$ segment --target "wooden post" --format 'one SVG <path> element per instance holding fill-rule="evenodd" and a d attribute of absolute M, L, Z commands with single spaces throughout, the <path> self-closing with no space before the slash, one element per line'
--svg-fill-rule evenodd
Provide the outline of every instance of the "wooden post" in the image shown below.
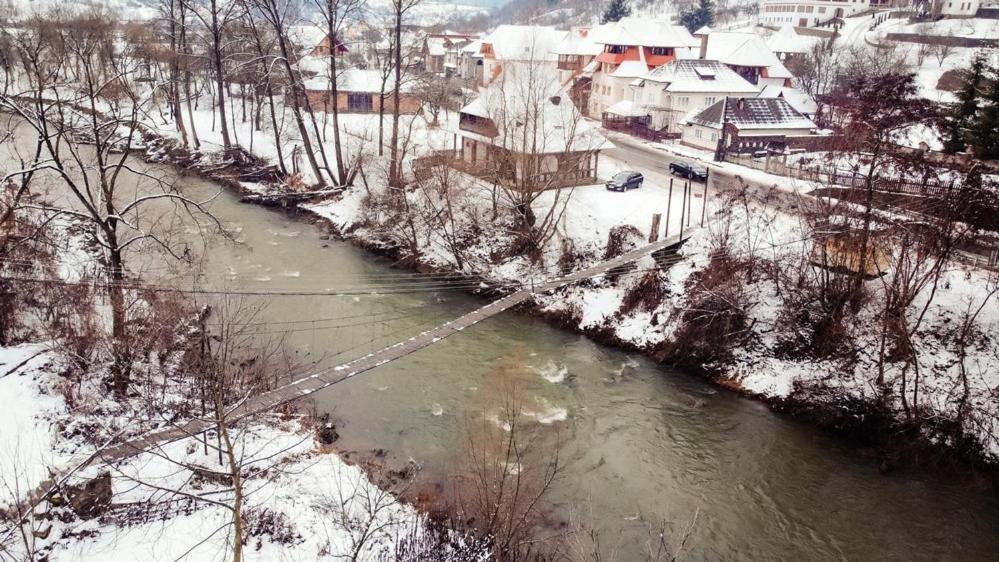
<path fill-rule="evenodd" d="M 710 181 L 710 173 L 709 176 L 705 181 L 704 190 L 702 201 L 702 214 L 700 224 L 701 228 L 702 226 L 703 228 L 706 216 L 706 208 L 708 188 L 708 181 Z"/>
<path fill-rule="evenodd" d="M 691 207 L 693 195 L 693 189 L 690 181 L 688 180 L 685 184 L 685 189 L 688 193 L 686 199 L 687 203 L 686 216 L 686 226 L 689 227 L 690 223 Z"/>
<path fill-rule="evenodd" d="M 669 223 L 671 211 L 671 206 L 673 186 L 673 179 L 671 176 L 669 184 L 667 207 L 665 229 L 664 237 L 669 237 Z"/>
<path fill-rule="evenodd" d="M 684 219 L 684 213 L 686 209 L 687 191 L 687 186 L 689 182 L 685 182 L 683 192 L 683 197 L 681 205 L 681 209 L 680 226 L 679 235 L 681 240 L 683 239 Z"/>
<path fill-rule="evenodd" d="M 658 241 L 659 237 L 659 227 L 661 219 L 661 214 L 655 213 L 652 218 L 652 224 L 648 240 L 650 244 Z"/>

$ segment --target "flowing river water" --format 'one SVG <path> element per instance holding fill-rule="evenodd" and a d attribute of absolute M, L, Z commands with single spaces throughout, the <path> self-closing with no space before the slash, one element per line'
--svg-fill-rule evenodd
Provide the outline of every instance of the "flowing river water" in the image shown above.
<path fill-rule="evenodd" d="M 535 431 L 559 437 L 562 472 L 552 491 L 554 519 L 583 515 L 600 530 L 602 544 L 617 548 L 619 560 L 639 559 L 652 529 L 665 519 L 683 527 L 697 512 L 688 559 L 993 559 L 999 552 L 999 494 L 983 485 L 949 479 L 916 470 L 880 474 L 875 456 L 843 440 L 768 411 L 767 407 L 641 357 L 555 329 L 534 318 L 509 311 L 410 356 L 323 391 L 313 399 L 319 411 L 331 413 L 338 424 L 341 451 L 383 450 L 390 468 L 418 462 L 423 481 L 443 480 L 453 473 L 467 421 L 491 415 L 481 395 L 501 370 L 517 370 L 521 394 L 539 419 Z M 206 248 L 201 286 L 264 291 L 308 291 L 379 286 L 380 296 L 268 296 L 260 331 L 283 335 L 305 371 L 335 364 L 407 337 L 485 303 L 459 290 L 430 290 L 422 278 L 390 267 L 386 261 L 346 242 L 328 239 L 325 228 L 263 207 L 240 203 L 237 196 L 223 191 L 211 204 L 212 212 L 237 234 L 238 244 L 215 240 Z M 219 187 L 193 177 L 179 177 L 183 193 L 198 197 L 217 192 Z M 172 167 L 153 166 L 154 173 L 177 178 Z M 150 276 L 160 275 L 162 260 L 148 266 Z M 185 233 L 196 246 L 201 240 L 189 225 Z M 0 166 L 12 157 L 0 147 Z"/>

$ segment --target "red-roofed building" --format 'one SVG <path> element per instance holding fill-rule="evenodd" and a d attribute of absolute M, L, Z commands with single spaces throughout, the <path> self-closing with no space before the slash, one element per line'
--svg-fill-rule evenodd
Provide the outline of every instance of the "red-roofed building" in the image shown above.
<path fill-rule="evenodd" d="M 697 58 L 700 44 L 684 27 L 662 21 L 628 17 L 599 27 L 591 32 L 592 41 L 602 46 L 602 51 L 597 55 L 592 64 L 592 84 L 589 107 L 589 115 L 601 115 L 609 108 L 622 101 L 631 99 L 630 83 L 636 79 L 643 77 L 651 70 L 679 58 Z"/>

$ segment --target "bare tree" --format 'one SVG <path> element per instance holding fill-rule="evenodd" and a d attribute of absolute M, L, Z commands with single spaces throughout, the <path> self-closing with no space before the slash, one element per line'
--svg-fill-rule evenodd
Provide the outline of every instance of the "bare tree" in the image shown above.
<path fill-rule="evenodd" d="M 215 92 L 224 150 L 228 151 L 232 146 L 226 111 L 225 94 L 227 90 L 226 53 L 230 28 L 241 19 L 241 3 L 237 0 L 177 0 L 185 3 L 186 7 L 201 24 L 205 32 L 204 40 L 206 51 L 209 55 L 209 60 L 215 82 Z"/>
<path fill-rule="evenodd" d="M 105 251 L 115 356 L 112 372 L 113 388 L 121 396 L 126 392 L 129 380 L 130 351 L 127 337 L 126 276 L 126 251 L 140 244 L 158 248 L 175 258 L 182 257 L 166 232 L 157 229 L 157 214 L 150 209 L 162 204 L 174 205 L 193 218 L 203 216 L 213 220 L 203 201 L 196 201 L 178 192 L 175 187 L 154 174 L 135 166 L 128 155 L 140 133 L 140 119 L 149 100 L 131 86 L 135 61 L 113 44 L 115 21 L 98 14 L 77 19 L 45 24 L 49 29 L 36 28 L 18 43 L 26 75 L 32 77 L 32 91 L 0 96 L 0 108 L 13 113 L 34 132 L 43 148 L 37 160 L 12 175 L 24 178 L 41 169 L 54 173 L 68 193 L 73 205 L 31 204 L 21 205 L 47 214 L 72 216 L 93 225 L 96 241 Z M 46 58 L 64 54 L 50 52 L 51 38 L 42 34 L 54 34 L 73 71 L 72 78 L 48 66 Z M 140 194 L 138 184 L 153 186 Z"/>
<path fill-rule="evenodd" d="M 518 243 L 526 255 L 537 261 L 555 234 L 577 185 L 592 181 L 594 156 L 603 144 L 603 139 L 586 124 L 556 79 L 540 62 L 525 62 L 506 68 L 481 96 L 482 104 L 496 133 L 490 150 L 489 163 L 501 197 L 513 212 Z M 546 198 L 541 213 L 535 211 L 542 197 Z"/>
<path fill-rule="evenodd" d="M 339 49 L 343 37 L 345 24 L 357 17 L 360 13 L 362 6 L 361 0 L 312 0 L 316 7 L 325 25 L 325 32 L 330 45 L 330 51 L 328 58 L 330 102 L 327 106 L 332 118 L 334 149 L 336 164 L 337 182 L 341 185 L 351 185 L 353 178 L 347 176 L 347 169 L 345 165 L 344 147 L 341 141 L 338 104 L 338 79 L 344 69 L 338 67 Z"/>
<path fill-rule="evenodd" d="M 249 0 L 249 4 L 255 9 L 261 19 L 266 22 L 273 30 L 277 46 L 277 61 L 285 67 L 289 91 L 286 100 L 290 101 L 295 119 L 305 152 L 318 185 L 323 187 L 326 183 L 321 171 L 303 114 L 301 104 L 305 104 L 307 108 L 311 108 L 304 87 L 301 75 L 296 66 L 298 58 L 288 34 L 289 21 L 294 15 L 294 0 Z M 320 137 L 317 133 L 315 140 L 325 160 L 325 153 L 322 149 Z"/>
<path fill-rule="evenodd" d="M 404 69 L 404 62 L 408 65 L 408 51 L 411 46 L 403 44 L 403 25 L 410 11 L 418 5 L 421 0 L 393 0 L 391 5 L 393 20 L 393 62 L 394 80 L 392 92 L 393 103 L 392 110 L 392 130 L 390 150 L 389 179 L 389 186 L 399 188 L 403 186 L 402 157 L 400 153 L 400 120 L 401 90 L 403 82 Z M 403 56 L 405 50 L 407 52 L 407 56 Z"/>

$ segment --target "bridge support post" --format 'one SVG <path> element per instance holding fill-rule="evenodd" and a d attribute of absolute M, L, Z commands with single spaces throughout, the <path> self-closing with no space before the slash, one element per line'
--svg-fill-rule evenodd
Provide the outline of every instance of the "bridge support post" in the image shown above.
<path fill-rule="evenodd" d="M 652 217 L 652 223 L 648 239 L 649 243 L 653 243 L 659 240 L 659 227 L 661 219 L 661 213 L 655 213 Z"/>

